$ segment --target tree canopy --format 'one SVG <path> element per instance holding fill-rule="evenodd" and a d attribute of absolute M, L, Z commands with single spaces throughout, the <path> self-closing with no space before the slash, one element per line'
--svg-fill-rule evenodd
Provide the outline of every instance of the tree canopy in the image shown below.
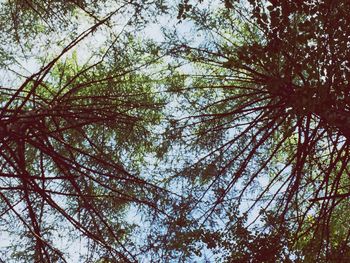
<path fill-rule="evenodd" d="M 311 0 L 299 1 L 250 0 L 246 1 L 204 1 L 188 0 L 172 2 L 159 0 L 139 1 L 62 1 L 2 1 L 0 5 L 0 26 L 3 32 L 0 43 L 0 67 L 3 77 L 0 83 L 0 230 L 5 238 L 0 245 L 0 259 L 6 262 L 294 262 L 346 262 L 350 256 L 349 196 L 350 124 L 349 98 L 350 94 L 349 19 L 350 4 L 346 1 Z"/>

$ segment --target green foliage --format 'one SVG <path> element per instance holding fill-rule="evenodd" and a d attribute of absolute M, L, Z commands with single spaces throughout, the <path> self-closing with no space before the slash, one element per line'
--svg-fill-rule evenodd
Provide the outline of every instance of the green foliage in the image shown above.
<path fill-rule="evenodd" d="M 0 230 L 9 234 L 11 242 L 3 252 L 5 258 L 16 262 L 63 262 L 70 260 L 69 246 L 79 240 L 87 250 L 76 256 L 83 262 L 213 262 L 346 262 L 349 256 L 348 187 L 350 122 L 349 113 L 349 4 L 345 1 L 283 1 L 261 0 L 237 1 L 178 1 L 173 4 L 163 0 L 137 1 L 17 1 L 3 1 L 0 5 L 0 26 L 4 34 L 0 39 L 0 67 L 4 74 L 0 91 Z M 148 22 L 162 23 L 164 38 L 154 41 L 147 39 L 147 30 L 157 28 Z M 175 20 L 164 18 L 164 12 Z"/>

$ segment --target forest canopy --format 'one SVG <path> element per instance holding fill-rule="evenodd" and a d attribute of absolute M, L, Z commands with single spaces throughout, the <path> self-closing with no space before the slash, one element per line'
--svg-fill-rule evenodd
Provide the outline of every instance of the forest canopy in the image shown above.
<path fill-rule="evenodd" d="M 4 262 L 346 262 L 350 257 L 349 190 L 350 90 L 349 86 L 350 70 L 350 2 L 342 0 L 277 1 L 273 0 L 224 1 L 184 0 L 175 1 L 153 0 L 68 0 L 13 0 L 0 2 L 0 68 L 2 75 L 0 82 L 0 260 Z"/>

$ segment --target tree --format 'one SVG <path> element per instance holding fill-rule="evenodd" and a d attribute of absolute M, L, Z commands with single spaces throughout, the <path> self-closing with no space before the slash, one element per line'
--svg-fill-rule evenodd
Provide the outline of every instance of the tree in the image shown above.
<path fill-rule="evenodd" d="M 151 42 L 141 43 L 137 36 L 132 37 L 132 31 L 142 26 L 145 20 L 137 19 L 156 3 L 120 2 L 109 8 L 107 0 L 99 6 L 96 2 L 52 1 L 17 1 L 3 3 L 2 11 L 13 10 L 7 33 L 19 44 L 28 41 L 17 50 L 15 45 L 3 45 L 3 53 L 12 48 L 20 52 L 14 56 L 8 56 L 2 64 L 9 76 L 18 78 L 11 83 L 4 81 L 4 85 L 19 85 L 15 88 L 1 87 L 1 149 L 0 153 L 1 173 L 1 230 L 21 238 L 15 240 L 5 255 L 8 259 L 25 262 L 66 262 L 66 246 L 57 246 L 57 240 L 62 236 L 65 243 L 84 236 L 88 253 L 81 260 L 91 261 L 100 258 L 110 258 L 124 262 L 135 261 L 136 249 L 132 252 L 133 242 L 127 235 L 134 230 L 132 223 L 128 223 L 126 208 L 131 206 L 135 209 L 150 208 L 154 213 L 163 215 L 162 207 L 157 201 L 160 194 L 165 201 L 168 193 L 139 174 L 138 167 L 146 152 L 152 151 L 152 140 L 151 127 L 159 122 L 163 100 L 156 95 L 152 78 L 159 70 L 156 65 L 161 59 L 161 54 L 154 53 L 154 46 Z M 22 74 L 19 61 L 29 55 L 33 62 L 43 64 L 38 71 L 28 76 Z M 105 46 L 87 54 L 79 53 L 79 49 L 87 49 L 83 42 L 95 34 Z M 74 15 L 79 19 L 85 13 L 88 17 L 86 30 L 79 29 L 66 33 L 64 27 L 57 26 L 61 19 L 68 24 L 68 30 L 77 26 L 79 22 L 74 23 Z M 47 40 L 52 49 L 47 54 L 40 42 L 34 42 L 45 34 L 53 37 Z M 117 30 L 114 24 L 116 19 L 125 18 L 124 27 Z M 68 38 L 63 42 L 59 39 L 62 35 Z M 53 48 L 61 49 L 56 55 Z M 106 8 L 98 12 L 102 5 Z M 109 38 L 103 41 L 107 33 Z"/>
<path fill-rule="evenodd" d="M 193 149 L 199 157 L 180 175 L 188 178 L 195 173 L 202 178 L 202 183 L 198 185 L 198 179 L 194 180 L 194 184 L 202 189 L 202 195 L 198 195 L 198 188 L 193 188 L 197 208 L 192 211 L 200 220 L 202 226 L 213 224 L 223 217 L 226 207 L 236 199 L 239 204 L 244 200 L 251 200 L 250 212 L 256 204 L 273 209 L 279 222 L 289 224 L 297 234 L 293 238 L 295 244 L 299 244 L 308 260 L 328 262 L 334 260 L 334 250 L 340 242 L 344 251 L 350 242 L 347 234 L 336 236 L 340 232 L 348 233 L 349 229 L 345 218 L 341 219 L 338 213 L 347 203 L 349 143 L 348 66 L 349 20 L 345 14 L 349 11 L 349 4 L 345 1 L 252 1 L 227 1 L 220 7 L 185 0 L 180 8 L 179 17 L 193 22 L 206 40 L 190 42 L 172 43 L 178 46 L 177 58 L 191 63 L 194 71 L 187 73 L 188 90 L 183 92 L 183 97 L 188 103 L 192 116 L 179 122 L 179 138 L 193 139 Z M 337 260 L 345 260 L 348 252 L 342 252 Z M 301 241 L 306 234 L 308 242 Z M 339 230 L 340 226 L 347 228 Z"/>

